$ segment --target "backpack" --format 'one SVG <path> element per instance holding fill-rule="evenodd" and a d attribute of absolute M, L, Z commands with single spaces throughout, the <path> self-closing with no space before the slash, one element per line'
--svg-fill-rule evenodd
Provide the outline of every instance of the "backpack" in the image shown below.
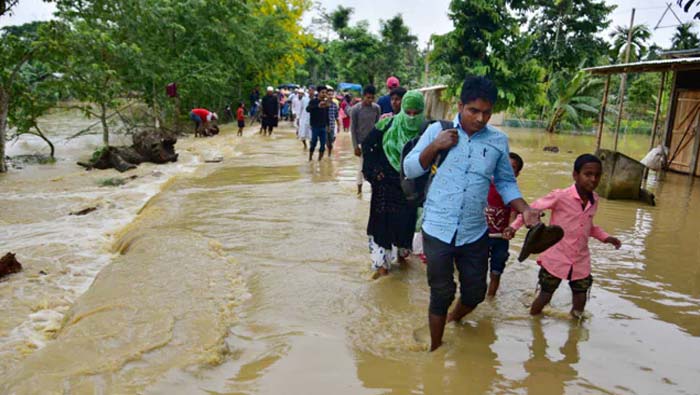
<path fill-rule="evenodd" d="M 443 163 L 449 151 L 440 151 L 431 165 L 429 171 L 422 175 L 416 178 L 410 179 L 405 176 L 404 169 L 404 159 L 413 149 L 416 145 L 424 132 L 432 122 L 426 120 L 421 128 L 419 134 L 405 144 L 402 150 L 401 156 L 400 175 L 400 183 L 406 199 L 412 205 L 418 207 L 422 207 L 426 198 L 429 187 L 436 172 L 438 167 Z M 435 122 L 440 122 L 442 130 L 454 128 L 453 121 L 441 120 Z"/>

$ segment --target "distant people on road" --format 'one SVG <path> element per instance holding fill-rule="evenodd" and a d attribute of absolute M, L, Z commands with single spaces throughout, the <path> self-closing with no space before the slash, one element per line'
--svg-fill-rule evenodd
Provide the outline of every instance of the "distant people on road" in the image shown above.
<path fill-rule="evenodd" d="M 384 119 L 392 116 L 399 113 L 401 109 L 402 98 L 407 93 L 406 89 L 402 87 L 398 87 L 393 89 L 390 93 L 390 103 L 392 108 L 392 112 L 382 114 L 379 119 Z"/>
<path fill-rule="evenodd" d="M 312 137 L 309 149 L 309 161 L 311 161 L 317 144 L 320 142 L 318 159 L 320 162 L 323 157 L 326 146 L 327 130 L 329 122 L 329 117 L 328 110 L 330 106 L 331 100 L 326 96 L 327 90 L 325 86 L 321 85 L 318 88 L 318 96 L 310 100 L 306 110 L 309 114 L 310 118 L 310 123 L 312 131 Z"/>
<path fill-rule="evenodd" d="M 334 92 L 332 90 L 328 90 L 329 105 L 328 110 L 328 118 L 327 139 L 328 157 L 331 158 L 335 140 L 336 140 L 336 131 L 340 132 L 340 126 L 339 113 L 340 109 L 336 99 L 332 96 Z"/>
<path fill-rule="evenodd" d="M 238 136 L 242 136 L 243 134 L 243 130 L 245 126 L 245 106 L 244 102 L 241 101 L 238 108 L 236 112 L 236 117 L 238 126 L 238 130 L 237 134 Z"/>
<path fill-rule="evenodd" d="M 362 172 L 362 155 L 361 144 L 373 129 L 380 116 L 381 110 L 379 106 L 374 101 L 376 93 L 376 88 L 372 85 L 368 85 L 364 87 L 361 101 L 352 107 L 351 112 L 351 137 L 355 155 L 360 158 L 359 168 L 356 176 L 357 190 L 357 194 L 361 196 L 362 190 L 362 186 L 364 179 Z"/>
<path fill-rule="evenodd" d="M 194 122 L 195 126 L 194 133 L 195 137 L 200 135 L 204 135 L 203 131 L 210 127 L 210 123 L 217 120 L 218 118 L 217 114 L 208 110 L 204 108 L 193 108 L 190 113 L 190 119 Z"/>
<path fill-rule="evenodd" d="M 249 97 L 250 103 L 250 116 L 253 117 L 255 116 L 258 110 L 259 103 L 260 97 L 260 93 L 258 87 L 255 87 L 252 91 Z"/>
<path fill-rule="evenodd" d="M 394 113 L 391 103 L 391 99 L 390 92 L 394 89 L 398 88 L 400 86 L 400 82 L 398 78 L 391 75 L 386 81 L 386 85 L 388 93 L 386 95 L 382 96 L 377 100 L 377 104 L 380 106 L 382 114 L 390 113 Z"/>
<path fill-rule="evenodd" d="M 307 94 L 303 97 L 302 102 L 302 109 L 301 114 L 299 120 L 299 125 L 297 135 L 297 137 L 302 141 L 305 151 L 307 147 L 307 140 L 311 140 L 312 136 L 311 126 L 310 121 L 310 113 L 306 110 L 308 106 L 311 99 L 315 97 L 315 88 L 312 84 L 308 88 Z"/>
<path fill-rule="evenodd" d="M 297 128 L 298 126 L 298 120 L 303 110 L 302 104 L 302 100 L 304 96 L 304 91 L 300 88 L 292 94 L 291 99 L 291 122 L 297 122 Z"/>
<path fill-rule="evenodd" d="M 278 98 L 274 93 L 274 87 L 268 86 L 266 91 L 266 95 L 262 98 L 262 105 L 261 103 L 262 111 L 261 126 L 260 133 L 264 135 L 266 134 L 269 136 L 272 134 L 273 128 L 278 125 L 279 113 L 280 107 Z"/>
<path fill-rule="evenodd" d="M 351 107 L 351 102 L 352 98 L 349 94 L 345 94 L 339 106 L 340 110 L 339 114 L 343 127 L 343 132 L 348 132 L 350 127 L 350 116 L 349 112 Z"/>

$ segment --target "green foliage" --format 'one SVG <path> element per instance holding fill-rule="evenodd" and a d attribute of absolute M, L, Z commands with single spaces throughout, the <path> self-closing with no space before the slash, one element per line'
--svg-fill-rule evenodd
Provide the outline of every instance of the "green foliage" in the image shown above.
<path fill-rule="evenodd" d="M 647 41 L 651 38 L 651 32 L 646 24 L 633 25 L 630 47 L 630 56 L 629 61 L 632 62 L 638 61 L 644 58 L 648 51 Z M 614 61 L 619 61 L 624 62 L 627 45 L 629 27 L 617 26 L 609 35 L 613 42 L 610 53 L 611 57 Z"/>
<path fill-rule="evenodd" d="M 579 71 L 572 76 L 562 73 L 556 74 L 552 80 L 551 88 L 548 95 L 552 103 L 548 112 L 548 117 L 549 121 L 546 130 L 551 133 L 557 129 L 561 121 L 565 120 L 575 125 L 580 125 L 580 116 L 582 112 L 586 112 L 590 114 L 596 114 L 600 103 L 596 97 L 587 95 L 588 92 L 595 90 L 600 85 L 600 81 L 593 79 L 587 72 Z"/>
<path fill-rule="evenodd" d="M 350 17 L 354 11 L 354 9 L 350 7 L 344 7 L 340 4 L 335 10 L 328 15 L 328 20 L 333 30 L 337 33 L 343 38 L 342 31 L 349 26 Z"/>
<path fill-rule="evenodd" d="M 677 27 L 672 38 L 672 45 L 671 49 L 676 50 L 680 50 L 697 49 L 700 45 L 700 39 L 696 33 L 692 32 L 693 23 L 685 23 L 678 26 Z"/>
<path fill-rule="evenodd" d="M 449 77 L 450 85 L 454 89 L 461 87 L 461 81 L 468 75 L 486 76 L 495 82 L 499 90 L 499 100 L 496 104 L 496 111 L 521 106 L 530 103 L 544 101 L 541 84 L 544 74 L 544 70 L 537 60 L 531 56 L 532 38 L 519 30 L 526 18 L 517 14 L 525 12 L 527 8 L 524 2 L 509 0 L 486 1 L 482 0 L 452 0 L 449 15 L 455 27 L 453 31 L 441 36 L 434 36 L 435 49 L 431 56 L 436 71 Z"/>
<path fill-rule="evenodd" d="M 550 71 L 573 71 L 580 66 L 587 67 L 594 65 L 600 57 L 606 54 L 608 50 L 608 45 L 598 34 L 607 28 L 610 22 L 609 17 L 615 6 L 606 5 L 605 1 L 599 0 L 535 0 L 531 10 L 533 14 L 528 23 L 528 33 L 534 36 L 532 48 L 532 55 L 546 64 Z"/>
<path fill-rule="evenodd" d="M 387 76 L 394 75 L 400 78 L 402 85 L 409 87 L 417 87 L 422 72 L 423 58 L 418 48 L 417 37 L 411 34 L 400 13 L 387 20 L 380 20 L 380 35 L 375 34 L 369 31 L 368 21 L 361 21 L 351 27 L 348 23 L 350 15 L 355 11 L 351 8 L 340 6 L 330 13 L 326 13 L 322 8 L 318 12 L 324 17 L 312 19 L 316 22 L 310 29 L 319 32 L 325 31 L 325 26 L 331 26 L 339 37 L 331 40 L 315 37 L 305 43 L 304 52 L 307 63 L 295 73 L 296 81 L 303 84 L 317 83 L 321 81 L 354 82 L 364 85 L 369 83 L 379 85 Z"/>

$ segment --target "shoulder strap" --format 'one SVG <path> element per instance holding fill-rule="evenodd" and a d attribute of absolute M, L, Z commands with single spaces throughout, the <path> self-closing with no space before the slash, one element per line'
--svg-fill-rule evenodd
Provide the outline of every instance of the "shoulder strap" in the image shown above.
<path fill-rule="evenodd" d="M 393 116 L 389 121 L 385 127 L 382 131 L 384 133 L 389 130 L 393 123 Z"/>

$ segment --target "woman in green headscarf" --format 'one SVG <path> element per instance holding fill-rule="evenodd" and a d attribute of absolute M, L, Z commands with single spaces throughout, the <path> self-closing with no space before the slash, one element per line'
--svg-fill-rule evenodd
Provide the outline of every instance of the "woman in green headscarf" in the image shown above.
<path fill-rule="evenodd" d="M 372 193 L 369 219 L 367 228 L 372 266 L 376 277 L 388 274 L 393 257 L 393 247 L 397 247 L 399 263 L 403 263 L 411 251 L 412 243 L 416 220 L 416 208 L 406 201 L 400 182 L 400 162 L 402 149 L 408 141 L 419 135 L 424 126 L 424 97 L 419 91 L 409 91 L 403 96 L 400 112 L 392 117 L 380 120 L 362 144 L 363 156 L 363 174 L 372 186 Z"/>

